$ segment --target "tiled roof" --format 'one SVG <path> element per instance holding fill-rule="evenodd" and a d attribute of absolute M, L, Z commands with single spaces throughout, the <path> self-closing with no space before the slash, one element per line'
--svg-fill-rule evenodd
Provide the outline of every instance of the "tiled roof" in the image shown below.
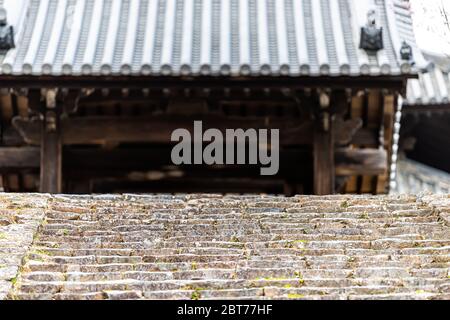
<path fill-rule="evenodd" d="M 427 53 L 427 48 L 420 48 L 423 53 L 418 56 L 419 62 L 419 79 L 408 79 L 407 94 L 403 102 L 404 106 L 411 105 L 418 105 L 422 106 L 446 104 L 450 103 L 450 81 L 448 73 L 449 67 L 449 63 L 448 56 L 435 54 L 431 54 Z M 399 10 L 397 21 L 401 21 L 405 26 L 398 29 L 403 31 L 403 36 L 411 42 L 414 38 L 414 33 L 409 31 L 413 30 L 413 23 L 411 15 L 405 12 L 403 14 Z"/>
<path fill-rule="evenodd" d="M 404 39 L 412 46 L 417 58 L 420 54 L 416 47 L 409 19 L 408 1 L 398 0 L 173 0 L 18 0 L 28 8 L 26 16 L 16 27 L 16 49 L 10 50 L 0 66 L 2 74 L 63 75 L 216 75 L 233 76 L 264 75 L 268 76 L 329 75 L 333 76 L 352 75 L 408 74 L 414 71 L 409 61 L 401 60 L 399 52 Z M 376 57 L 370 56 L 363 50 L 359 49 L 360 29 L 367 23 L 367 14 L 372 7 L 377 9 L 378 25 L 383 28 L 385 49 L 378 52 Z"/>
<path fill-rule="evenodd" d="M 445 72 L 438 66 L 431 64 L 428 68 L 420 72 L 418 79 L 412 79 L 408 80 L 407 91 L 407 96 L 403 103 L 406 105 L 429 105 L 450 104 L 450 83 L 449 74 Z"/>
<path fill-rule="evenodd" d="M 320 197 L 302 196 L 291 198 L 259 196 L 182 195 L 64 196 L 1 194 L 0 199 L 0 263 L 0 296 L 15 299 L 309 299 L 450 299 L 450 220 L 448 196 L 334 196 Z"/>

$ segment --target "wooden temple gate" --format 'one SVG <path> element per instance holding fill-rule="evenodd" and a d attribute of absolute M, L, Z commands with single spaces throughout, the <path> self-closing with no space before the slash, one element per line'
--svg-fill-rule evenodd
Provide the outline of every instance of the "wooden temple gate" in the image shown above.
<path fill-rule="evenodd" d="M 133 0 L 129 1 L 89 0 L 58 1 L 18 0 L 12 17 L 0 21 L 0 110 L 1 114 L 0 165 L 2 187 L 6 191 L 36 191 L 56 193 L 139 192 L 215 192 L 285 194 L 384 193 L 388 191 L 394 120 L 398 95 L 405 92 L 407 79 L 417 76 L 416 61 L 418 56 L 411 25 L 405 23 L 409 16 L 408 1 L 400 0 L 270 0 L 266 1 L 246 0 Z M 220 129 L 280 129 L 280 172 L 272 177 L 259 176 L 259 166 L 235 165 L 203 165 L 175 166 L 170 162 L 171 134 L 177 128 L 192 130 L 194 120 L 202 120 L 205 127 Z"/>
<path fill-rule="evenodd" d="M 181 191 L 198 190 L 224 191 L 273 192 L 289 194 L 303 193 L 328 194 L 337 192 L 366 193 L 385 193 L 387 187 L 389 158 L 397 96 L 403 82 L 384 79 L 369 82 L 331 83 L 319 88 L 308 79 L 308 86 L 300 85 L 300 80 L 260 81 L 221 81 L 214 85 L 214 80 L 202 81 L 156 81 L 148 87 L 145 79 L 112 83 L 96 80 L 67 79 L 64 83 L 60 80 L 39 81 L 36 89 L 31 82 L 25 82 L 12 94 L 2 95 L 2 171 L 6 188 L 11 190 L 24 188 L 27 182 L 30 190 L 40 181 L 40 192 L 95 192 L 133 189 L 155 191 L 161 186 L 163 191 L 177 190 Z M 178 128 L 192 129 L 194 120 L 202 120 L 205 127 L 223 130 L 230 128 L 280 129 L 280 173 L 272 178 L 259 177 L 255 166 L 192 166 L 177 169 L 170 163 L 171 133 Z M 145 172 L 152 172 L 156 177 L 145 178 Z M 138 179 L 129 178 L 134 171 Z M 214 179 L 218 185 L 217 189 L 211 184 Z M 373 87 L 360 87 L 365 83 Z"/>

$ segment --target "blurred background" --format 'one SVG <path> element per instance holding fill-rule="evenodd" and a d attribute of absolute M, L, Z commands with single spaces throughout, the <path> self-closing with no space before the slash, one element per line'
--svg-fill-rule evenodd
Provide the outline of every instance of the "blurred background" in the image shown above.
<path fill-rule="evenodd" d="M 0 0 L 0 189 L 7 192 L 100 193 L 143 192 L 187 193 L 192 192 L 296 194 L 364 193 L 370 194 L 434 192 L 450 194 L 450 1 L 432 0 L 108 0 Z M 202 120 L 207 128 L 277 128 L 281 130 L 280 172 L 274 177 L 260 177 L 260 165 L 232 166 L 174 166 L 170 159 L 171 148 L 170 133 L 177 128 L 191 128 L 195 120 Z"/>

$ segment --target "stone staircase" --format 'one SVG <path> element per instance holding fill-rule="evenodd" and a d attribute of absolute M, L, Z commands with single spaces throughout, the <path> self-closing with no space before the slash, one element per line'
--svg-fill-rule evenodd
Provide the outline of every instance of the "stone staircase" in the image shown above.
<path fill-rule="evenodd" d="M 13 214 L 28 218 L 20 221 L 29 231 L 23 243 L 13 243 L 0 239 L 0 262 L 14 255 L 8 263 L 15 266 L 2 280 L 9 299 L 332 299 L 450 299 L 450 196 L 336 196 L 320 197 L 302 196 L 291 198 L 265 196 L 171 195 L 140 196 L 134 195 L 110 196 L 55 196 L 43 195 L 23 196 L 0 195 L 1 208 L 0 217 Z"/>

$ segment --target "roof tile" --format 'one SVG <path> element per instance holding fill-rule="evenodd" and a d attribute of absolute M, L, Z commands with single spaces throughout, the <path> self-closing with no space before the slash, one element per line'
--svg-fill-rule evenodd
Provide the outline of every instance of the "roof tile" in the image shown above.
<path fill-rule="evenodd" d="M 23 0 L 27 5 L 28 14 L 21 24 L 16 24 L 17 48 L 8 52 L 1 66 L 2 74 L 99 75 L 149 75 L 158 76 L 213 75 L 296 76 L 300 75 L 321 76 L 400 74 L 414 72 L 409 62 L 401 61 L 398 52 L 402 40 L 408 41 L 417 52 L 409 13 L 402 0 L 261 0 L 123 0 L 119 1 L 103 0 Z M 378 25 L 384 29 L 385 49 L 378 52 L 377 57 L 370 57 L 358 47 L 360 28 L 365 25 L 367 10 L 372 7 L 378 8 Z"/>

